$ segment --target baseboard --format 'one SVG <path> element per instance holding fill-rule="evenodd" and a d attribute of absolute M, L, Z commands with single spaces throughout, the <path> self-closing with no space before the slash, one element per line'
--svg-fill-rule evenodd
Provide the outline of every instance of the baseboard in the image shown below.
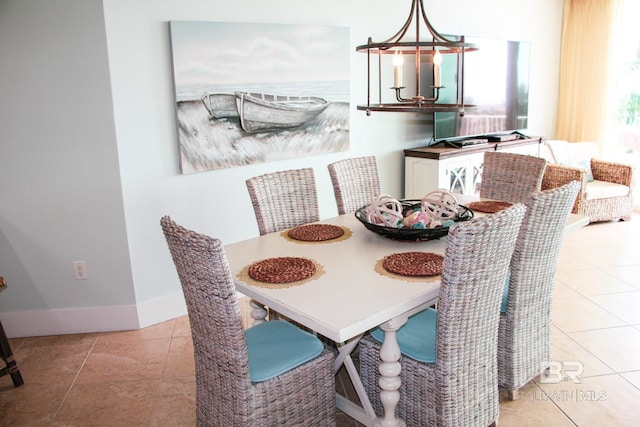
<path fill-rule="evenodd" d="M 39 310 L 4 312 L 0 313 L 0 318 L 8 338 L 22 337 L 41 336 L 113 331 L 135 330 L 166 321 L 186 314 L 186 307 L 182 292 L 178 292 L 133 305 L 98 307 L 89 307 L 53 310 Z"/>
<path fill-rule="evenodd" d="M 143 302 L 137 305 L 138 313 L 138 328 L 143 328 L 185 315 L 187 314 L 187 308 L 182 291 L 181 291 L 159 297 Z"/>
<path fill-rule="evenodd" d="M 72 309 L 18 311 L 0 313 L 0 318 L 8 338 L 55 335 L 137 329 L 138 321 L 137 309 L 135 305 L 127 306 L 95 307 Z"/>

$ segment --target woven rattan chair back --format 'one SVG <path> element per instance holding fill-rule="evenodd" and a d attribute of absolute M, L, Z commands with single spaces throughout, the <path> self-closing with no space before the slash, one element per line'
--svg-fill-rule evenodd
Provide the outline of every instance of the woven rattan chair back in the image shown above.
<path fill-rule="evenodd" d="M 258 225 L 260 235 L 279 231 L 320 220 L 319 215 L 317 193 L 313 169 L 308 168 L 274 172 L 250 178 L 246 182 Z"/>
<path fill-rule="evenodd" d="M 499 310 L 504 283 L 516 238 L 524 213 L 524 206 L 517 205 L 510 209 L 454 230 L 449 234 L 442 276 L 442 285 L 438 306 L 436 365 L 436 388 L 442 404 L 439 408 L 437 425 L 489 425 L 497 419 L 499 399 L 498 394 L 496 365 Z M 463 374 L 467 381 L 458 382 L 453 379 Z"/>
<path fill-rule="evenodd" d="M 330 164 L 329 163 L 328 168 L 333 188 L 339 215 L 354 212 L 361 207 L 371 203 L 373 197 L 380 194 L 380 184 L 376 158 L 373 156 L 368 156 L 341 160 Z"/>
<path fill-rule="evenodd" d="M 249 413 L 246 404 L 251 385 L 248 366 L 248 356 L 241 314 L 232 278 L 221 241 L 186 229 L 178 225 L 168 217 L 163 217 L 160 222 L 181 283 L 187 306 L 192 335 L 196 368 L 196 408 L 198 422 L 215 424 L 215 419 L 223 426 L 228 420 L 237 417 L 248 419 Z"/>
<path fill-rule="evenodd" d="M 532 194 L 527 201 L 527 211 L 521 227 L 511 263 L 506 311 L 501 314 L 498 347 L 498 362 L 499 384 L 507 389 L 511 398 L 516 398 L 517 390 L 538 375 L 551 362 L 551 317 L 552 299 L 557 263 L 565 227 L 581 184 L 577 180 L 563 186 Z"/>
<path fill-rule="evenodd" d="M 505 152 L 485 152 L 480 187 L 480 197 L 515 203 L 525 203 L 529 195 L 534 192 L 540 191 L 546 163 L 544 158 Z"/>
<path fill-rule="evenodd" d="M 401 357 L 401 386 L 397 414 L 410 426 L 488 426 L 497 420 L 499 403 L 497 369 L 497 341 L 500 303 L 509 266 L 519 229 L 525 210 L 525 205 L 517 204 L 506 210 L 452 226 L 448 236 L 437 314 L 436 341 L 436 363 L 422 363 L 405 356 Z M 380 362 L 380 343 L 368 336 L 361 341 L 361 377 L 376 413 L 381 413 L 377 370 Z"/>
<path fill-rule="evenodd" d="M 333 377 L 333 355 L 325 350 L 322 355 L 296 368 L 267 381 L 252 383 L 250 378 L 247 347 L 240 309 L 225 252 L 220 240 L 200 234 L 177 225 L 169 216 L 161 218 L 161 225 L 181 283 L 187 306 L 193 342 L 196 371 L 196 416 L 198 426 L 253 426 L 284 425 L 288 426 L 311 425 L 331 426 L 335 424 L 335 383 Z"/>

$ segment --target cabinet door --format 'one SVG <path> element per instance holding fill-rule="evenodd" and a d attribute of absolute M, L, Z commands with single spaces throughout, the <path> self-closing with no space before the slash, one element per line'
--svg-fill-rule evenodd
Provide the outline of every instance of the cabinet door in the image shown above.
<path fill-rule="evenodd" d="M 474 195 L 479 195 L 483 164 L 483 160 L 478 160 L 471 165 L 471 173 L 472 171 L 471 180 L 471 192 L 465 194 Z"/>
<path fill-rule="evenodd" d="M 459 163 L 453 164 L 447 166 L 444 171 L 448 185 L 448 189 L 452 192 L 458 194 L 468 194 L 469 180 L 469 167 L 468 162 L 463 162 Z"/>
<path fill-rule="evenodd" d="M 447 184 L 442 188 L 446 188 L 455 193 L 459 194 L 474 195 L 479 189 L 479 185 L 481 176 L 483 153 L 470 154 L 472 155 L 458 157 L 458 158 L 440 162 Z"/>
<path fill-rule="evenodd" d="M 449 189 L 452 193 L 474 195 L 479 189 L 482 168 L 483 152 L 439 161 L 431 159 L 405 157 L 405 199 L 419 199 L 431 191 L 441 188 Z"/>
<path fill-rule="evenodd" d="M 432 190 L 446 186 L 446 180 L 440 172 L 439 162 L 436 160 L 411 157 L 405 157 L 405 193 L 404 198 L 409 199 L 419 199 Z"/>

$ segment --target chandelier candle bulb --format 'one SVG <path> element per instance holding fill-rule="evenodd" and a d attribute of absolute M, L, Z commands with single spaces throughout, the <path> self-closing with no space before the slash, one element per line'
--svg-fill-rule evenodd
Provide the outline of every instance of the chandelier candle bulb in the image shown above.
<path fill-rule="evenodd" d="M 398 88 L 402 87 L 403 79 L 402 80 L 403 68 L 403 58 L 399 51 L 396 51 L 393 58 L 394 70 L 394 88 Z"/>
<path fill-rule="evenodd" d="M 441 87 L 441 69 L 442 57 L 439 51 L 437 49 L 436 51 L 433 58 L 434 70 L 434 87 Z"/>

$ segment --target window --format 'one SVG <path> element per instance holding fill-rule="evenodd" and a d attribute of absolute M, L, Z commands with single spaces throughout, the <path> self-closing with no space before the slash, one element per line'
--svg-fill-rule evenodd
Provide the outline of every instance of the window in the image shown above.
<path fill-rule="evenodd" d="M 619 59 L 616 65 L 617 69 L 617 111 L 616 120 L 617 124 L 614 150 L 614 158 L 618 161 L 635 165 L 634 175 L 635 187 L 634 202 L 636 206 L 640 205 L 640 190 L 638 185 L 640 170 L 640 27 L 637 22 L 637 18 L 640 14 L 640 3 L 636 0 L 625 0 L 624 9 L 620 26 Z"/>

